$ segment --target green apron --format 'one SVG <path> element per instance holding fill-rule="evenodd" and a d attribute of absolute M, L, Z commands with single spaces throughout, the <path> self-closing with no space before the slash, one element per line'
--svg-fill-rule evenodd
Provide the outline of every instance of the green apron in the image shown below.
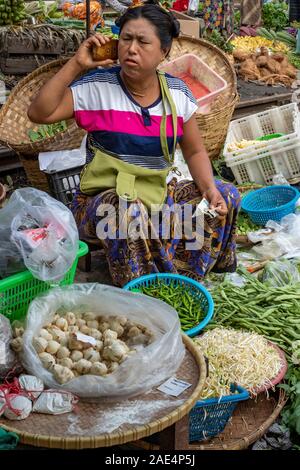
<path fill-rule="evenodd" d="M 81 173 L 80 180 L 80 189 L 82 193 L 91 196 L 98 194 L 103 191 L 114 188 L 119 197 L 131 202 L 137 199 L 141 200 L 146 207 L 150 210 L 152 205 L 156 205 L 156 209 L 164 203 L 167 193 L 167 184 L 166 179 L 168 174 L 172 168 L 175 153 L 177 136 L 177 114 L 175 105 L 169 91 L 164 73 L 157 71 L 158 75 L 162 97 L 163 113 L 160 130 L 160 139 L 163 152 L 165 158 L 170 165 L 162 170 L 149 169 L 122 161 L 114 154 L 104 150 L 95 149 L 95 154 L 93 160 L 84 167 Z M 166 103 L 171 107 L 174 138 L 172 156 L 169 155 L 166 126 L 167 122 Z"/>

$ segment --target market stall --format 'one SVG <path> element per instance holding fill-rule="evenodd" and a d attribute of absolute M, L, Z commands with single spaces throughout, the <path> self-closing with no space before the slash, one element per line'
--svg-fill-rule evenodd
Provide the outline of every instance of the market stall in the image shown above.
<path fill-rule="evenodd" d="M 101 283 L 103 276 L 77 271 L 78 260 L 87 255 L 89 248 L 79 237 L 77 228 L 69 207 L 78 184 L 85 144 L 85 132 L 72 119 L 49 125 L 36 125 L 27 118 L 28 107 L 44 83 L 60 69 L 69 57 L 59 58 L 36 68 L 30 58 L 22 59 L 32 71 L 14 87 L 0 112 L 0 142 L 17 153 L 33 189 L 0 185 L 0 239 L 7 244 L 0 250 L 0 345 L 5 353 L 0 363 L 0 428 L 15 434 L 22 444 L 37 447 L 68 449 L 98 448 L 126 444 L 129 448 L 195 450 L 245 449 L 261 438 L 274 423 L 282 423 L 278 433 L 288 433 L 286 448 L 298 448 L 299 439 L 300 283 L 299 265 L 300 195 L 297 184 L 300 179 L 300 117 L 297 103 L 290 101 L 298 85 L 298 52 L 295 32 L 282 30 L 287 26 L 287 14 L 281 7 L 275 27 L 267 6 L 263 12 L 261 29 L 241 29 L 232 36 L 214 30 L 204 38 L 181 36 L 174 41 L 170 55 L 159 67 L 190 84 L 197 100 L 196 121 L 216 173 L 220 165 L 226 166 L 240 191 L 242 201 L 237 223 L 237 270 L 229 275 L 208 273 L 201 281 L 175 273 L 164 272 L 145 275 L 132 280 L 121 289 Z M 64 4 L 65 18 L 54 8 L 42 17 L 52 22 L 23 27 L 18 32 L 3 25 L 1 46 L 6 55 L 3 67 L 11 66 L 20 54 L 48 56 L 44 38 L 51 33 L 51 55 L 66 56 L 74 50 L 74 43 L 89 34 L 91 25 L 111 37 L 116 34 L 108 23 L 103 24 L 99 7 L 92 11 L 93 1 L 77 6 Z M 178 178 L 191 180 L 191 176 L 181 154 L 177 151 Z M 203 217 L 212 219 L 217 215 L 203 203 L 196 207 Z M 63 167 L 62 163 L 76 157 L 76 165 Z M 270 107 L 273 99 L 277 106 L 270 109 L 257 109 L 258 105 Z M 25 15 L 24 5 L 20 3 L 19 19 Z M 243 113 L 232 118 L 238 107 Z M 37 41 L 35 31 L 42 37 Z"/>

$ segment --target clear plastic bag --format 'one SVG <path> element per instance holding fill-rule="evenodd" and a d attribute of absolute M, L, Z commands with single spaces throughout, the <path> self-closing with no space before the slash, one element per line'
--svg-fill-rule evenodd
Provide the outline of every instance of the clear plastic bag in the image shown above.
<path fill-rule="evenodd" d="M 267 263 L 264 269 L 260 275 L 259 274 L 259 279 L 263 282 L 273 287 L 282 287 L 286 285 L 291 285 L 300 282 L 300 274 L 296 265 L 292 261 L 285 259 L 280 259 L 282 260 L 271 261 Z"/>
<path fill-rule="evenodd" d="M 30 373 L 41 379 L 47 387 L 69 391 L 80 397 L 85 397 L 89 398 L 102 397 L 109 399 L 128 397 L 143 393 L 162 382 L 174 374 L 179 367 L 183 359 L 185 351 L 181 336 L 181 328 L 177 312 L 172 307 L 161 301 L 141 294 L 128 292 L 115 287 L 98 284 L 75 284 L 61 288 L 56 288 L 36 298 L 30 305 L 27 316 L 25 332 L 23 336 L 24 346 L 21 358 L 24 368 Z M 33 337 L 37 335 L 42 327 L 50 322 L 58 310 L 61 315 L 69 311 L 76 313 L 94 312 L 98 315 L 112 316 L 117 315 L 125 315 L 129 320 L 142 324 L 150 329 L 154 335 L 154 341 L 120 364 L 117 370 L 105 377 L 86 375 L 75 378 L 63 385 L 57 383 L 50 372 L 44 368 L 32 344 Z"/>
<path fill-rule="evenodd" d="M 16 363 L 16 357 L 14 353 L 10 347 L 10 341 L 12 338 L 12 332 L 9 320 L 7 318 L 0 314 L 0 380 L 5 378 L 8 372 L 13 368 Z"/>
<path fill-rule="evenodd" d="M 18 248 L 24 261 L 25 265 L 32 273 L 37 278 L 43 281 L 60 281 L 71 267 L 77 255 L 79 238 L 76 223 L 70 210 L 60 202 L 50 196 L 46 193 L 32 188 L 23 188 L 15 191 L 12 195 L 8 203 L 5 207 L 6 215 L 6 225 L 10 219 L 11 239 Z"/>

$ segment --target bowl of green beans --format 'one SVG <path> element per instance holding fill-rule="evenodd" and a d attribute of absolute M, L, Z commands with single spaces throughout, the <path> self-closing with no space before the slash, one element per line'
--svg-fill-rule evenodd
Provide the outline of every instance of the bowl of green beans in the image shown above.
<path fill-rule="evenodd" d="M 136 292 L 153 297 L 166 302 L 176 310 L 178 314 L 182 329 L 184 333 L 191 337 L 196 336 L 209 322 L 213 318 L 214 306 L 212 297 L 208 290 L 198 282 L 185 276 L 175 274 L 163 273 L 154 273 L 156 274 L 145 275 L 131 281 L 122 288 L 128 291 Z"/>

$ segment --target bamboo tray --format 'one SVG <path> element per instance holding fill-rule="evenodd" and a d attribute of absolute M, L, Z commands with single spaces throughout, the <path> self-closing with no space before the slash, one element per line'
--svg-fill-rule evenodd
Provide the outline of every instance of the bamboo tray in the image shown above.
<path fill-rule="evenodd" d="M 177 398 L 166 395 L 154 389 L 143 395 L 126 400 L 112 403 L 80 400 L 76 412 L 56 416 L 50 415 L 33 413 L 26 419 L 22 421 L 10 421 L 4 418 L 0 418 L 0 427 L 19 434 L 21 443 L 39 447 L 69 449 L 97 448 L 123 444 L 140 439 L 163 430 L 187 415 L 198 399 L 206 379 L 206 366 L 204 356 L 194 345 L 193 341 L 183 334 L 182 336 L 186 349 L 185 357 L 175 376 L 192 384 L 188 389 Z M 141 410 L 142 415 L 138 416 L 137 410 Z M 122 422 L 122 412 L 124 417 Z"/>
<path fill-rule="evenodd" d="M 259 394 L 256 399 L 250 399 L 239 403 L 223 432 L 217 436 L 206 441 L 196 442 L 189 444 L 185 450 L 242 450 L 247 448 L 252 444 L 263 436 L 268 429 L 276 420 L 283 408 L 287 400 L 285 392 L 278 388 L 275 392 L 271 392 L 268 398 L 266 393 Z M 148 450 L 159 450 L 158 444 L 141 440 L 130 444 L 130 448 L 138 448 Z M 154 435 L 152 439 L 157 439 Z"/>

